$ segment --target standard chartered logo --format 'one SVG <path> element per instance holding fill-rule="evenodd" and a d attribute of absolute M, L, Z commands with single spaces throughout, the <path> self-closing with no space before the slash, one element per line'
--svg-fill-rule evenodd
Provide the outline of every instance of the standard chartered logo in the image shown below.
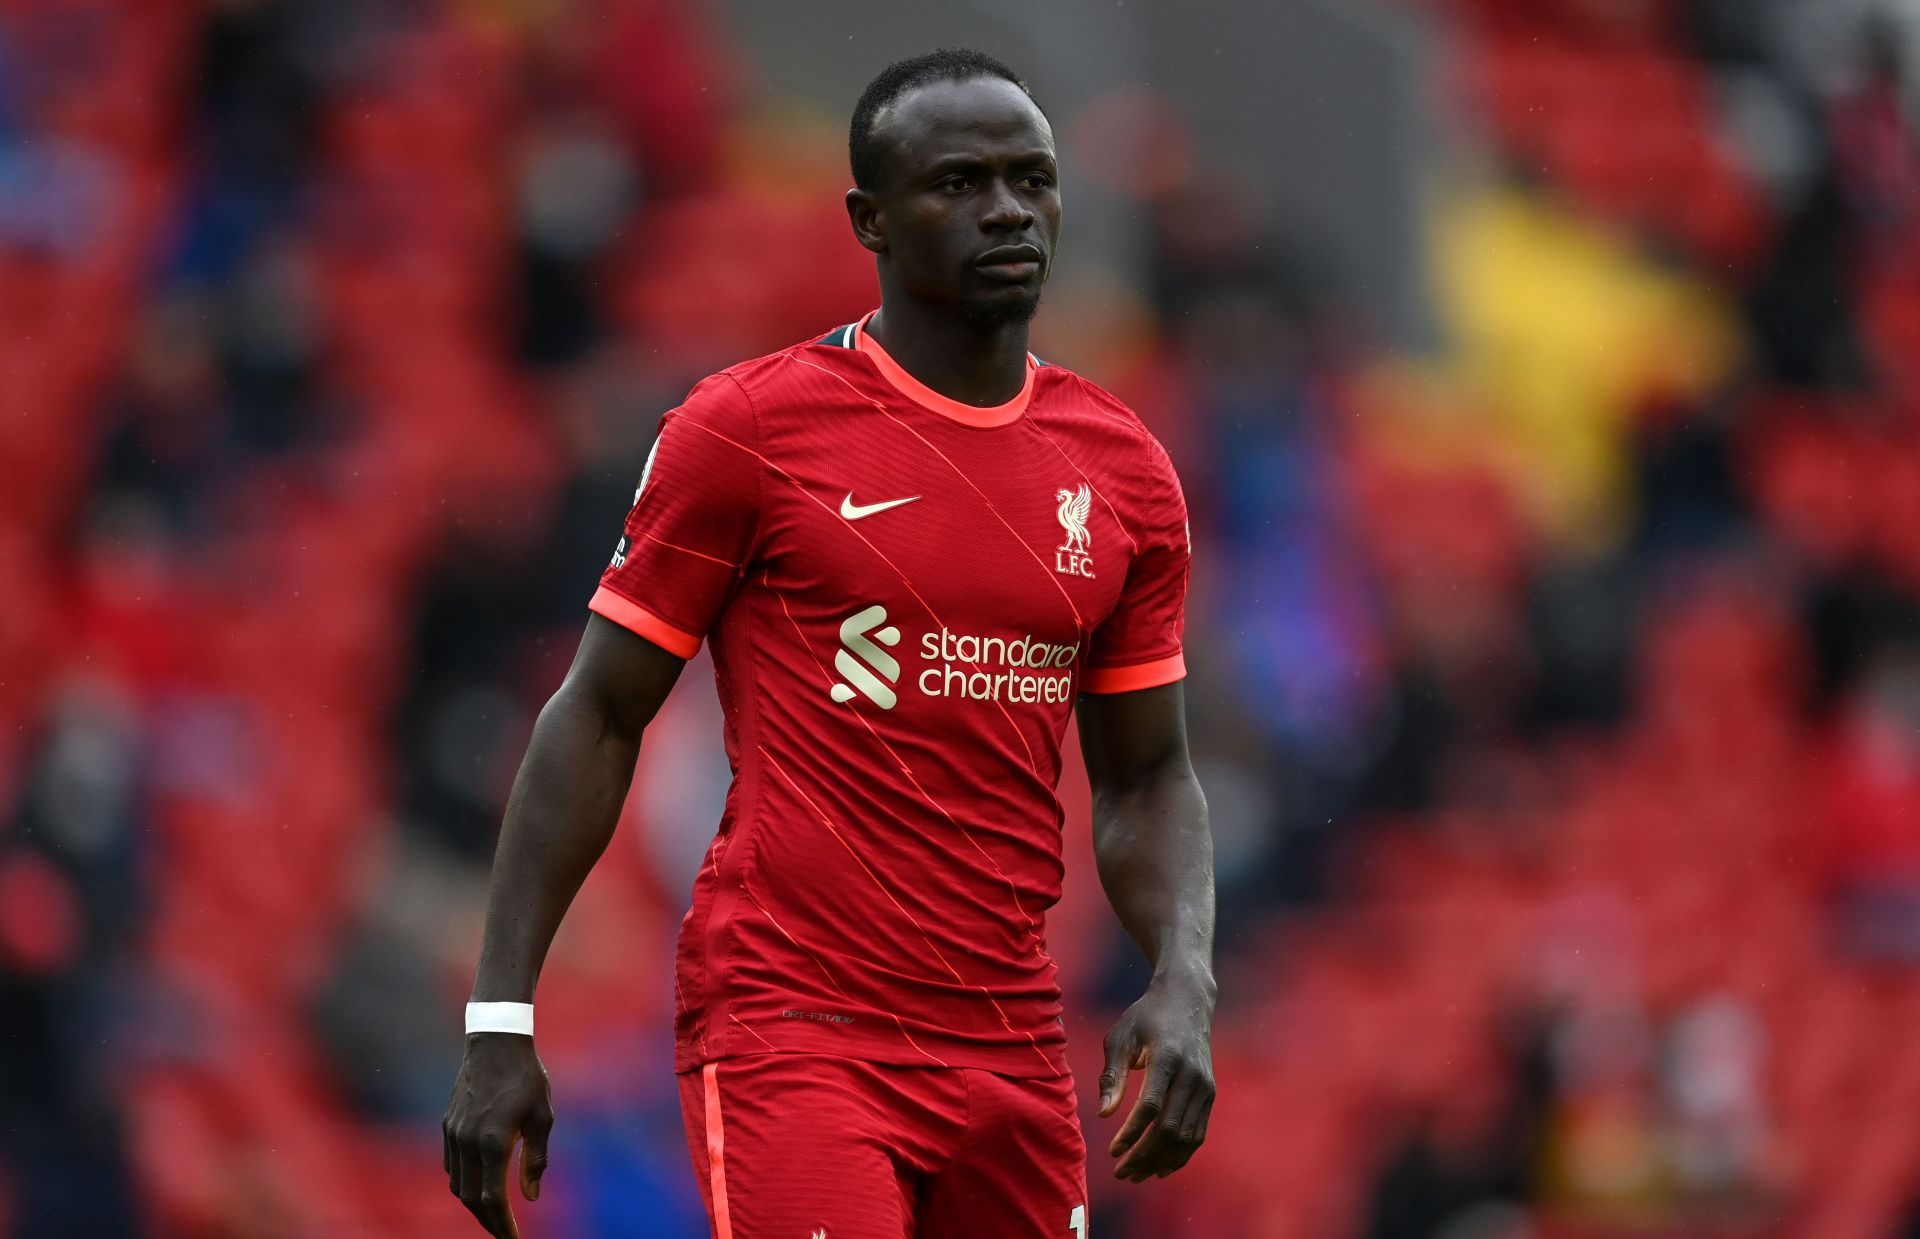
<path fill-rule="evenodd" d="M 927 666 L 911 679 L 924 696 L 1027 703 L 1066 702 L 1072 700 L 1072 672 L 1079 646 L 1047 642 L 1030 635 L 1012 636 L 965 634 L 944 627 L 920 635 L 920 653 Z M 888 624 L 885 608 L 876 603 L 846 618 L 839 628 L 841 647 L 835 654 L 835 666 L 845 681 L 833 683 L 829 693 L 835 702 L 847 703 L 859 692 L 886 710 L 898 702 L 894 686 L 901 676 L 901 665 L 881 644 L 892 648 L 901 642 L 900 630 Z"/>
<path fill-rule="evenodd" d="M 900 664 L 874 641 L 893 647 L 901 640 L 899 630 L 891 625 L 871 631 L 887 619 L 884 607 L 876 603 L 847 618 L 840 627 L 841 648 L 836 652 L 835 667 L 848 682 L 833 684 L 829 693 L 834 701 L 844 703 L 853 698 L 856 688 L 884 709 L 892 709 L 898 699 L 890 685 L 899 678 Z"/>
<path fill-rule="evenodd" d="M 1072 665 L 1078 653 L 1078 645 L 1049 643 L 1029 635 L 1010 637 L 956 633 L 946 628 L 921 635 L 922 655 L 931 664 L 916 677 L 918 687 L 928 696 L 1029 703 L 1070 701 L 1072 694 Z"/>

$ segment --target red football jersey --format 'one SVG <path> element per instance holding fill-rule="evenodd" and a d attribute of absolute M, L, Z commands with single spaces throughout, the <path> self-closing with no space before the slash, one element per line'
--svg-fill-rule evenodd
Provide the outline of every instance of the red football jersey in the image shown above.
<path fill-rule="evenodd" d="M 589 606 L 682 658 L 711 639 L 733 783 L 679 936 L 676 1069 L 766 1050 L 822 1052 L 881 1062 L 978 1067 L 1022 1077 L 1066 1072 L 1060 992 L 1043 929 L 1062 882 L 1061 740 L 1076 694 L 1149 688 L 1183 677 L 1182 635 L 1189 548 L 1183 493 L 1165 450 L 1124 404 L 1068 370 L 1030 358 L 1022 392 L 998 408 L 969 407 L 925 388 L 856 325 L 709 376 L 662 419 L 616 554 Z"/>

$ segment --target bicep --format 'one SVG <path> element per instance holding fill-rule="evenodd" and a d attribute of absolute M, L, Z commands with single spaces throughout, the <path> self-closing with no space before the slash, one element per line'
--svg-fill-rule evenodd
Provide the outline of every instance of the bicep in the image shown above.
<path fill-rule="evenodd" d="M 590 614 L 578 649 L 560 691 L 600 715 L 606 726 L 637 745 L 642 730 L 654 717 L 686 664 L 686 660 L 599 614 Z"/>
<path fill-rule="evenodd" d="M 1127 792 L 1158 774 L 1186 769 L 1189 764 L 1182 679 L 1170 683 L 1128 692 L 1083 694 L 1077 699 L 1076 710 L 1083 757 L 1094 797 Z"/>

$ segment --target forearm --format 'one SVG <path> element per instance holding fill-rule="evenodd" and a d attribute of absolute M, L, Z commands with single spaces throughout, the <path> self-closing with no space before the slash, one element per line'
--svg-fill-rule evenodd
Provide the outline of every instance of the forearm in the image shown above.
<path fill-rule="evenodd" d="M 639 735 L 616 726 L 612 717 L 585 697 L 562 689 L 543 708 L 511 792 L 493 865 L 482 950 L 471 997 L 477 1001 L 530 1001 L 550 944 L 569 905 L 612 837 L 629 786 L 639 744 Z"/>
<path fill-rule="evenodd" d="M 1102 884 L 1119 920 L 1152 964 L 1155 985 L 1191 986 L 1211 1006 L 1214 990 L 1212 967 L 1215 902 L 1212 844 L 1204 796 L 1188 762 L 1171 762 L 1128 788 L 1096 794 L 1093 811 L 1097 865 Z"/>

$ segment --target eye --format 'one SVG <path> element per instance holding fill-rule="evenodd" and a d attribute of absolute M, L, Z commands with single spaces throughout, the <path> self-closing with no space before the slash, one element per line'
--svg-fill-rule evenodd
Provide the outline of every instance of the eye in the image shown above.
<path fill-rule="evenodd" d="M 1021 178 L 1021 184 L 1029 189 L 1040 190 L 1052 186 L 1052 179 L 1048 174 L 1040 172 L 1032 172 Z"/>
<path fill-rule="evenodd" d="M 961 176 L 952 176 L 941 181 L 937 187 L 944 192 L 956 193 L 964 192 L 972 187 L 971 179 Z"/>

